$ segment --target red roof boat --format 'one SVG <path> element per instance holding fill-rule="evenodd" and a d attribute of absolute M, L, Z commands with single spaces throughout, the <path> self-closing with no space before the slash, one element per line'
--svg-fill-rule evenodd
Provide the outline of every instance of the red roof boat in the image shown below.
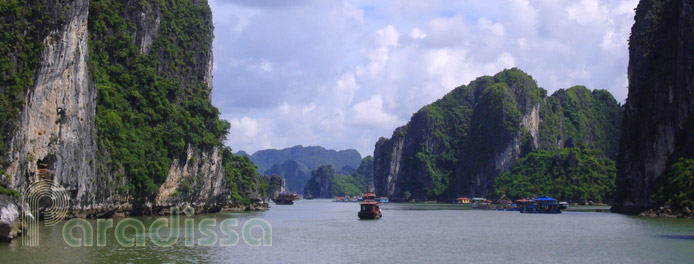
<path fill-rule="evenodd" d="M 380 219 L 382 216 L 379 204 L 375 199 L 375 195 L 370 192 L 363 195 L 363 200 L 360 204 L 360 210 L 358 213 L 358 217 L 361 219 Z"/>

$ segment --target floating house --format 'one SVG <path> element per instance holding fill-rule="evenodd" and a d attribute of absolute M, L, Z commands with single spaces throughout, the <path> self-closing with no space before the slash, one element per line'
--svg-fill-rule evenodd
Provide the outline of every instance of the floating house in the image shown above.
<path fill-rule="evenodd" d="M 472 208 L 475 209 L 493 209 L 492 206 L 492 201 L 482 198 L 476 197 L 478 198 L 472 198 Z"/>
<path fill-rule="evenodd" d="M 503 196 L 496 201 L 496 209 L 502 211 L 509 211 L 516 210 L 516 208 L 517 208 L 515 204 L 514 205 L 511 199 L 510 199 L 504 194 Z"/>
<path fill-rule="evenodd" d="M 556 214 L 561 213 L 561 206 L 556 199 L 546 196 L 542 196 L 530 201 L 528 200 L 518 200 L 517 202 L 519 209 L 520 213 L 539 213 Z"/>
<path fill-rule="evenodd" d="M 455 203 L 458 204 L 469 204 L 471 203 L 471 199 L 467 197 L 461 197 L 457 198 Z"/>

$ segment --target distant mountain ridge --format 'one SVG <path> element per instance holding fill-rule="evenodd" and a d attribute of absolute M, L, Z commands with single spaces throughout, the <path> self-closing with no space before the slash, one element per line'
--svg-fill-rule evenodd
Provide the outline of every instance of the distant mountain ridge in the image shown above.
<path fill-rule="evenodd" d="M 292 192 L 302 193 L 304 186 L 311 176 L 311 171 L 322 165 L 331 165 L 336 168 L 340 168 L 339 174 L 350 174 L 354 172 L 355 168 L 359 167 L 362 160 L 361 154 L 354 149 L 339 150 L 339 151 L 325 148 L 320 146 L 306 146 L 298 145 L 290 148 L 261 150 L 249 155 L 243 151 L 237 152 L 237 155 L 247 155 L 253 163 L 256 164 L 258 173 L 266 175 L 277 175 L 286 178 L 287 189 Z"/>

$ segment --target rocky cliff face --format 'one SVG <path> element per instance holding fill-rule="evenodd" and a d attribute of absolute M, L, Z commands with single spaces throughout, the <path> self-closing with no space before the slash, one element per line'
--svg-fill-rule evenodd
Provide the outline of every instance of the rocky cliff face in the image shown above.
<path fill-rule="evenodd" d="M 616 203 L 612 210 L 620 212 L 635 213 L 650 206 L 656 183 L 672 164 L 683 158 L 694 157 L 694 89 L 694 6 L 694 2 L 686 0 L 656 1 L 642 0 L 636 10 L 635 22 L 629 42 L 630 61 L 628 69 L 629 79 L 629 94 L 625 106 L 626 110 L 619 156 L 617 162 L 618 171 Z"/>
<path fill-rule="evenodd" d="M 333 192 L 332 188 L 333 182 L 335 178 L 335 168 L 331 165 L 323 165 L 314 170 L 313 170 L 311 179 L 308 182 L 303 190 L 304 197 L 305 196 L 311 195 L 315 198 L 332 198 Z"/>
<path fill-rule="evenodd" d="M 75 208 L 79 210 L 113 206 L 117 203 L 108 197 L 109 190 L 113 190 L 115 186 L 96 179 L 96 152 L 95 125 L 96 93 L 88 68 L 88 1 L 76 0 L 66 4 L 72 7 L 68 9 L 61 5 L 56 5 L 57 9 L 64 9 L 65 22 L 59 27 L 52 30 L 42 41 L 44 48 L 39 57 L 39 65 L 36 71 L 34 85 L 28 89 L 24 101 L 24 106 L 17 119 L 16 129 L 10 138 L 5 160 L 9 164 L 5 169 L 11 177 L 11 187 L 17 190 L 22 190 L 32 182 L 44 179 L 59 183 L 69 191 Z"/>
<path fill-rule="evenodd" d="M 584 87 L 575 87 L 565 90 L 560 90 L 548 98 L 545 89 L 539 88 L 531 77 L 517 69 L 510 69 L 493 76 L 481 77 L 466 86 L 458 87 L 441 99 L 415 113 L 408 124 L 395 130 L 391 139 L 381 138 L 376 144 L 374 155 L 374 183 L 377 195 L 389 196 L 394 200 L 412 200 L 419 201 L 432 200 L 449 201 L 461 196 L 486 196 L 491 190 L 495 175 L 508 171 L 521 156 L 536 149 L 556 149 L 577 144 L 583 144 L 600 149 L 609 156 L 615 153 L 621 115 L 618 103 L 605 91 L 590 91 Z M 597 117 L 600 121 L 590 121 Z"/>
<path fill-rule="evenodd" d="M 171 161 L 164 178 L 158 179 L 153 175 L 149 175 L 159 187 L 152 195 L 141 196 L 124 186 L 132 185 L 134 178 L 122 176 L 129 173 L 128 167 L 121 164 L 122 154 L 112 152 L 117 141 L 107 138 L 108 134 L 98 134 L 98 111 L 110 110 L 99 105 L 103 100 L 97 100 L 99 84 L 104 82 L 104 73 L 96 68 L 108 63 L 130 65 L 127 58 L 100 57 L 98 63 L 90 61 L 90 45 L 98 46 L 101 40 L 113 38 L 116 29 L 108 29 L 105 24 L 89 22 L 93 15 L 112 15 L 131 25 L 121 37 L 137 47 L 139 54 L 152 54 L 161 60 L 156 65 L 156 75 L 176 83 L 179 90 L 164 98 L 174 104 L 185 104 L 198 92 L 208 100 L 194 103 L 208 106 L 212 87 L 212 32 L 211 13 L 206 1 L 165 1 L 153 2 L 124 0 L 107 3 L 102 1 L 70 0 L 34 11 L 44 15 L 60 17 L 60 21 L 51 24 L 39 38 L 42 45 L 32 85 L 25 87 L 23 102 L 15 121 L 6 121 L 14 128 L 5 140 L 5 151 L 2 168 L 9 177 L 11 189 L 22 190 L 31 183 L 40 180 L 50 180 L 66 188 L 71 196 L 71 213 L 76 216 L 98 216 L 105 212 L 142 213 L 165 213 L 168 207 L 191 205 L 202 213 L 240 205 L 230 202 L 230 188 L 219 144 L 197 144 L 194 139 L 182 138 L 180 151 L 167 153 Z M 170 13 L 184 2 L 203 11 L 191 15 L 202 22 L 202 27 L 193 31 L 207 40 L 190 43 L 175 39 L 182 32 L 173 32 L 167 20 L 181 15 Z M 196 53 L 183 58 L 169 53 L 164 46 L 172 41 Z M 264 203 L 262 188 L 254 188 L 242 192 L 245 198 L 258 203 Z M 219 124 L 214 109 L 203 122 Z M 205 142 L 222 142 L 219 135 L 206 135 Z M 193 30 L 180 23 L 177 30 Z M 114 8 L 118 12 L 111 13 L 105 7 Z M 8 85 L 4 82 L 0 88 L 7 89 Z M 15 65 L 22 65 L 23 61 L 15 61 Z M 261 186 L 260 182 L 254 182 L 252 186 Z M 162 154 L 146 153 L 151 156 Z"/>
<path fill-rule="evenodd" d="M 16 204 L 11 197 L 0 195 L 0 242 L 8 242 L 16 237 L 21 234 L 20 217 L 19 212 L 20 210 Z"/>
<path fill-rule="evenodd" d="M 285 192 L 286 192 L 286 183 L 285 179 L 281 177 L 276 175 L 269 176 L 265 175 L 267 176 L 263 176 L 264 180 L 268 185 L 267 192 L 269 199 L 275 199 L 280 193 Z"/>
<path fill-rule="evenodd" d="M 310 169 L 304 165 L 300 164 L 293 160 L 287 160 L 280 164 L 275 164 L 269 169 L 264 172 L 265 175 L 277 175 L 286 179 L 287 185 L 287 190 L 292 192 L 299 193 L 303 192 L 303 188 L 310 178 Z"/>

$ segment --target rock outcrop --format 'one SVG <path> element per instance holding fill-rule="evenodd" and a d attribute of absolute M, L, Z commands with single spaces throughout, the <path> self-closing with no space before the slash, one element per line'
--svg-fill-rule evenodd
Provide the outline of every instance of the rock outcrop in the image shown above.
<path fill-rule="evenodd" d="M 303 190 L 304 197 L 311 195 L 315 198 L 332 198 L 333 194 L 333 182 L 336 176 L 334 167 L 331 165 L 323 165 L 314 170 L 313 170 L 311 179 L 308 182 Z"/>
<path fill-rule="evenodd" d="M 0 242 L 8 242 L 16 237 L 21 234 L 21 229 L 19 216 L 19 209 L 13 200 L 9 197 L 4 195 L 0 195 Z"/>
<path fill-rule="evenodd" d="M 516 68 L 491 76 L 481 77 L 467 85 L 456 88 L 441 99 L 415 113 L 407 125 L 396 129 L 390 139 L 381 138 L 376 144 L 374 155 L 374 184 L 377 195 L 388 196 L 395 201 L 409 200 L 422 201 L 450 201 L 460 196 L 485 196 L 491 191 L 493 180 L 498 174 L 508 171 L 521 156 L 537 149 L 552 150 L 579 144 L 599 149 L 613 159 L 617 151 L 617 141 L 622 114 L 618 102 L 605 90 L 591 91 L 581 86 L 559 91 L 548 97 L 545 90 L 538 87 L 534 79 Z"/>
<path fill-rule="evenodd" d="M 694 0 L 641 0 L 636 10 L 635 21 L 629 41 L 630 60 L 628 69 L 629 93 L 625 106 L 625 116 L 619 156 L 617 160 L 617 193 L 612 211 L 635 214 L 653 205 L 651 200 L 658 181 L 679 158 L 694 158 L 694 78 Z"/>
<path fill-rule="evenodd" d="M 277 175 L 270 175 L 272 176 L 265 175 L 267 176 L 263 176 L 264 180 L 264 182 L 268 184 L 267 190 L 267 194 L 270 200 L 271 199 L 275 199 L 280 193 L 285 192 L 286 192 L 286 183 L 285 179 Z"/>
<path fill-rule="evenodd" d="M 150 210 L 154 209 L 155 212 L 174 206 L 181 208 L 192 206 L 199 212 L 214 212 L 219 211 L 226 205 L 228 200 L 228 185 L 224 176 L 224 168 L 218 148 L 214 148 L 210 151 L 199 151 L 189 146 L 184 160 L 178 159 L 174 159 L 165 182 L 160 187 L 154 202 L 153 208 L 146 208 L 146 210 Z M 253 197 L 259 200 L 258 197 Z"/>
<path fill-rule="evenodd" d="M 75 0 L 65 4 L 69 9 L 57 4 L 56 8 L 63 9 L 65 20 L 62 26 L 51 31 L 42 41 L 44 48 L 39 57 L 39 66 L 36 71 L 34 85 L 27 90 L 24 106 L 16 121 L 17 127 L 9 142 L 5 161 L 9 164 L 5 169 L 11 177 L 11 187 L 16 190 L 23 190 L 32 182 L 40 180 L 54 181 L 69 191 L 75 211 L 98 210 L 109 207 L 114 207 L 117 203 L 110 194 L 118 183 L 107 182 L 96 177 L 97 151 L 95 131 L 96 89 L 89 74 L 88 63 L 88 24 L 89 2 L 85 0 Z"/>
<path fill-rule="evenodd" d="M 117 37 L 131 42 L 137 48 L 134 55 L 151 53 L 159 59 L 153 74 L 179 89 L 155 100 L 170 100 L 171 105 L 193 104 L 206 112 L 199 122 L 204 130 L 207 124 L 219 124 L 218 111 L 210 105 L 212 82 L 212 46 L 213 29 L 211 13 L 206 1 L 144 1 L 120 0 L 115 3 L 95 3 L 85 0 L 68 0 L 35 10 L 39 17 L 51 17 L 55 20 L 42 25 L 26 23 L 25 27 L 39 27 L 41 50 L 31 85 L 24 88 L 23 104 L 15 120 L 1 120 L 3 127 L 14 127 L 4 140 L 1 168 L 9 177 L 9 188 L 21 191 L 34 182 L 41 180 L 51 181 L 65 188 L 70 196 L 70 217 L 105 217 L 115 214 L 165 214 L 171 206 L 194 206 L 197 212 L 215 212 L 223 209 L 268 207 L 261 187 L 262 178 L 256 177 L 248 184 L 252 189 L 237 191 L 246 200 L 256 204 L 251 205 L 231 201 L 231 191 L 221 145 L 223 135 L 206 135 L 206 144 L 199 143 L 199 139 L 181 138 L 181 148 L 175 153 L 143 153 L 141 159 L 157 155 L 170 157 L 171 163 L 165 177 L 159 178 L 148 174 L 159 187 L 153 194 L 141 195 L 135 192 L 146 188 L 140 185 L 133 186 L 133 178 L 125 176 L 130 172 L 118 159 L 123 157 L 110 152 L 114 143 L 98 132 L 98 109 L 104 110 L 97 97 L 100 83 L 119 81 L 107 79 L 96 68 L 111 64 L 128 65 L 123 58 L 103 57 L 97 62 L 90 60 L 92 48 L 108 37 Z M 90 20 L 93 15 L 112 16 L 114 23 L 124 20 L 126 34 L 98 35 L 123 30 L 103 28 L 112 25 L 95 24 Z M 176 23 L 176 30 L 190 30 L 205 41 L 188 41 L 176 38 L 182 32 L 163 31 L 163 26 Z M 196 8 L 193 18 L 180 16 L 172 13 L 173 8 L 179 8 L 184 4 Z M 163 45 L 172 43 L 188 48 L 185 58 L 176 57 Z M 192 94 L 200 94 L 204 98 L 191 103 Z M 19 58 L 14 58 L 13 65 L 27 65 Z M 166 21 L 174 18 L 187 19 L 186 24 L 178 21 Z M 149 141 L 161 141 L 166 144 L 168 139 L 150 138 Z M 0 90 L 5 90 L 7 84 L 1 83 Z M 193 19 L 201 23 L 189 23 Z M 135 92 L 129 96 L 141 96 Z M 192 130 L 201 128 L 188 126 Z M 134 71 L 142 69 L 125 69 Z"/>
<path fill-rule="evenodd" d="M 285 179 L 287 187 L 287 191 L 298 193 L 302 192 L 303 188 L 310 178 L 310 169 L 306 165 L 300 164 L 296 161 L 292 160 L 287 160 L 279 164 L 275 164 L 269 169 L 262 174 L 267 175 L 277 175 Z"/>

